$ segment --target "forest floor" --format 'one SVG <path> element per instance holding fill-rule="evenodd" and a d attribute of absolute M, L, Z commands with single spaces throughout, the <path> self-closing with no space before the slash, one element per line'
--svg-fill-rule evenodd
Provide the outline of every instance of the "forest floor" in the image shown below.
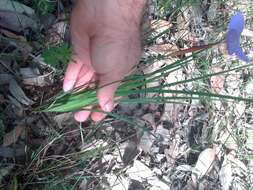
<path fill-rule="evenodd" d="M 113 112 L 124 117 L 107 116 L 103 121 L 96 123 L 89 121 L 80 124 L 73 120 L 73 113 L 49 113 L 34 111 L 36 107 L 62 90 L 62 80 L 66 66 L 70 58 L 69 17 L 74 0 L 37 1 L 27 0 L 0 0 L 0 148 L 0 189 L 65 190 L 75 189 L 86 190 L 90 189 L 107 190 L 195 190 L 240 190 L 253 189 L 253 108 L 252 101 L 215 100 L 205 97 L 182 102 L 169 102 L 161 104 L 152 103 L 144 104 L 118 104 Z M 245 27 L 241 39 L 241 45 L 248 58 L 253 60 L 253 2 L 249 0 L 193 0 L 151 0 L 148 6 L 148 28 L 145 32 L 144 48 L 138 72 L 149 73 L 193 54 L 191 52 L 178 56 L 165 57 L 161 56 L 179 50 L 221 41 L 226 34 L 229 20 L 239 9 L 245 17 Z M 149 87 L 190 79 L 201 74 L 219 72 L 246 64 L 233 56 L 227 55 L 224 45 L 218 45 L 194 55 L 193 59 L 183 66 Z M 217 94 L 241 97 L 252 97 L 253 89 L 253 71 L 250 62 L 247 67 L 218 75 L 173 86 L 172 90 L 182 90 L 187 91 L 195 89 L 207 90 Z M 156 94 L 147 93 L 146 96 L 152 97 Z M 123 118 L 130 118 L 132 122 Z"/>

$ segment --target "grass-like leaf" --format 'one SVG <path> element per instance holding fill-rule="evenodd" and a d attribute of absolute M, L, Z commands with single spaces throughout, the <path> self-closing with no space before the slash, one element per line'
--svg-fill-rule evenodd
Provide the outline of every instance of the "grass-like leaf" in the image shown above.
<path fill-rule="evenodd" d="M 209 91 L 197 90 L 172 90 L 167 88 L 180 84 L 184 84 L 201 80 L 206 79 L 210 77 L 229 73 L 230 72 L 247 68 L 252 66 L 252 64 L 245 65 L 221 71 L 222 72 L 211 73 L 198 76 L 193 78 L 170 83 L 167 83 L 153 87 L 146 87 L 147 84 L 161 79 L 176 71 L 191 62 L 192 62 L 197 53 L 192 55 L 156 70 L 156 71 L 142 75 L 134 75 L 126 77 L 118 89 L 115 94 L 117 103 L 135 103 L 133 104 L 140 103 L 144 104 L 153 103 L 161 104 L 171 102 L 182 102 L 189 101 L 195 99 L 207 99 L 217 101 L 229 101 L 227 100 L 252 102 L 253 100 L 251 97 L 239 97 L 227 95 L 217 94 L 213 93 Z M 46 112 L 69 112 L 76 111 L 88 106 L 93 106 L 98 104 L 98 101 L 96 95 L 97 88 L 83 90 L 77 89 L 69 93 L 64 93 L 62 92 L 57 96 L 51 99 L 38 109 L 38 110 Z M 155 93 L 157 96 L 149 98 L 144 96 L 148 93 Z M 130 99 L 126 97 L 137 94 L 139 98 Z"/>

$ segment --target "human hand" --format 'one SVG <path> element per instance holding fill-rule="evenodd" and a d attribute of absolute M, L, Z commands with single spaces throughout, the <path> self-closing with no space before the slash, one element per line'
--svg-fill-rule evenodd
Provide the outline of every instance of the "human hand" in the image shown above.
<path fill-rule="evenodd" d="M 100 109 L 106 112 L 111 112 L 114 106 L 113 100 L 115 92 L 119 86 L 119 82 L 113 84 L 113 82 L 122 80 L 130 71 L 132 67 L 138 63 L 141 54 L 140 31 L 140 24 L 142 15 L 142 11 L 145 5 L 145 0 L 126 0 L 122 1 L 114 0 L 77 0 L 76 4 L 72 12 L 71 21 L 71 37 L 74 54 L 72 60 L 69 64 L 65 75 L 63 87 L 64 91 L 68 91 L 76 87 L 84 86 L 84 88 L 89 86 L 90 81 L 97 81 L 100 88 L 96 91 Z M 106 116 L 101 112 L 92 112 L 85 110 L 75 113 L 74 117 L 77 121 L 82 122 L 86 120 L 91 115 L 92 120 L 97 121 L 101 120 Z"/>

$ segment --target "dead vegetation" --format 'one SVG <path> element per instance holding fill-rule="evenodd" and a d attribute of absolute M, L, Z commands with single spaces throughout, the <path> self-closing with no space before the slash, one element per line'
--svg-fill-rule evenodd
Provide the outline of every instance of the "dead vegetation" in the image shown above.
<path fill-rule="evenodd" d="M 186 102 L 170 102 L 158 105 L 153 103 L 143 104 L 118 105 L 112 114 L 100 123 L 87 122 L 79 124 L 74 121 L 71 113 L 56 114 L 35 112 L 34 108 L 55 95 L 61 90 L 63 73 L 71 53 L 69 46 L 68 18 L 73 2 L 69 0 L 59 0 L 50 2 L 45 0 L 34 1 L 26 0 L 21 1 L 1 0 L 0 5 L 0 140 L 0 157 L 1 161 L 0 176 L 2 189 L 109 189 L 116 190 L 120 189 L 139 190 L 149 189 L 153 190 L 182 189 L 216 189 L 220 190 L 241 189 L 252 189 L 253 171 L 252 153 L 253 149 L 252 104 L 246 102 L 224 101 L 213 101 L 207 98 L 198 99 Z M 248 56 L 252 61 L 252 1 L 220 1 L 216 0 L 194 1 L 178 1 L 152 0 L 149 6 L 149 20 L 151 25 L 147 42 L 138 72 L 149 73 L 184 57 L 191 53 L 164 59 L 161 55 L 198 45 L 213 43 L 222 39 L 226 31 L 227 23 L 234 10 L 240 9 L 246 16 L 246 27 L 242 38 L 243 46 Z M 225 54 L 224 47 L 218 46 L 200 53 L 187 65 L 163 78 L 155 84 L 148 86 L 170 83 L 189 79 L 202 73 L 217 72 L 244 64 L 236 59 Z M 223 95 L 252 96 L 253 89 L 252 70 L 250 67 L 228 73 L 170 87 L 173 90 L 207 89 Z M 150 93 L 145 95 L 152 98 L 155 94 Z"/>

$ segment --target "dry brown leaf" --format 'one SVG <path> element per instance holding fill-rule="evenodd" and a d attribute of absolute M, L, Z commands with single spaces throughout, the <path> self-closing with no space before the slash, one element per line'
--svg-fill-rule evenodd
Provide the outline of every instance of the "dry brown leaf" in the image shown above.
<path fill-rule="evenodd" d="M 8 39 L 8 41 L 11 41 L 11 43 L 15 44 L 16 48 L 18 48 L 21 53 L 22 53 L 23 57 L 24 61 L 25 60 L 27 59 L 29 54 L 33 51 L 33 48 L 27 41 L 23 36 L 15 34 L 15 33 L 9 31 L 4 29 L 0 29 L 0 32 L 5 35 Z"/>
<path fill-rule="evenodd" d="M 165 20 L 154 20 L 152 21 L 151 22 L 151 29 L 152 29 L 156 32 L 160 33 L 170 29 L 170 28 L 172 25 L 171 23 Z"/>
<path fill-rule="evenodd" d="M 43 86 L 48 86 L 52 85 L 53 81 L 53 77 L 52 73 L 47 73 L 47 74 L 34 77 L 26 78 L 23 79 L 23 83 L 27 85 L 36 86 L 45 87 Z"/>
<path fill-rule="evenodd" d="M 50 44 L 54 44 L 56 45 L 61 43 L 65 40 L 64 39 L 67 29 L 67 22 L 63 21 L 56 23 L 49 29 L 48 35 L 49 33 L 48 39 L 48 43 Z"/>
<path fill-rule="evenodd" d="M 22 133 L 24 129 L 24 125 L 20 125 L 16 126 L 13 130 L 8 133 L 4 135 L 3 142 L 3 146 L 5 147 L 10 145 L 16 143 L 16 141 L 17 141 L 19 137 Z"/>
<path fill-rule="evenodd" d="M 150 50 L 155 53 L 162 54 L 169 54 L 171 53 L 179 50 L 178 46 L 170 44 L 158 44 L 156 45 L 156 44 L 154 45 L 150 47 L 149 46 L 149 50 Z"/>

